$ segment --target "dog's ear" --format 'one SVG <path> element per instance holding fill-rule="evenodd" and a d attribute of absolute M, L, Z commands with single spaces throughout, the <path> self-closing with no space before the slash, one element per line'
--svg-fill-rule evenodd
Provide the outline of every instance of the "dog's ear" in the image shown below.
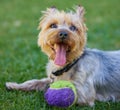
<path fill-rule="evenodd" d="M 46 9 L 48 10 L 45 12 L 48 12 L 50 15 L 50 13 L 54 13 L 58 11 L 56 7 L 54 6 L 51 7 Z"/>
<path fill-rule="evenodd" d="M 43 16 L 40 18 L 40 22 L 38 28 L 38 30 L 41 29 L 46 20 L 46 19 L 49 15 L 53 15 L 54 13 L 58 12 L 58 9 L 54 6 L 51 7 L 46 9 L 46 11 L 42 11 Z"/>
<path fill-rule="evenodd" d="M 77 6 L 76 7 L 76 13 L 83 21 L 84 19 L 85 10 L 83 6 L 79 5 Z"/>
<path fill-rule="evenodd" d="M 57 10 L 56 6 L 52 6 L 49 8 L 53 11 L 56 11 Z"/>

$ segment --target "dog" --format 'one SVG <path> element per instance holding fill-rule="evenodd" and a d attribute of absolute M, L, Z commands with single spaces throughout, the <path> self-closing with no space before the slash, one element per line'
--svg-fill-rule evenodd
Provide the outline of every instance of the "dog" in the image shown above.
<path fill-rule="evenodd" d="M 49 61 L 46 67 L 48 77 L 38 80 L 36 79 L 30 80 L 20 84 L 12 82 L 7 82 L 6 85 L 7 89 L 14 90 L 12 89 L 19 90 L 27 91 L 36 90 L 43 90 L 47 88 L 49 84 L 59 80 L 66 80 L 71 82 L 75 85 L 77 92 L 77 102 L 75 103 L 82 105 L 88 105 L 93 106 L 95 101 L 96 100 L 105 102 L 106 101 L 120 101 L 120 50 L 114 51 L 104 51 L 96 49 L 91 49 L 86 47 L 87 39 L 87 28 L 85 24 L 85 19 L 84 17 L 85 11 L 83 6 L 76 6 L 75 10 L 69 11 L 67 12 L 58 10 L 55 7 L 49 8 L 45 11 L 43 11 L 43 15 L 40 20 L 39 26 L 40 32 L 38 36 L 38 44 L 41 48 L 44 53 L 48 56 L 49 60 Z"/>

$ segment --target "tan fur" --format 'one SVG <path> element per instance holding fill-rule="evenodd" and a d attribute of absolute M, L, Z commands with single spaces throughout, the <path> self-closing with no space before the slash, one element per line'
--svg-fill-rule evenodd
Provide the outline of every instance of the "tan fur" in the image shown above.
<path fill-rule="evenodd" d="M 38 27 L 40 30 L 40 32 L 38 38 L 38 44 L 41 48 L 43 52 L 47 54 L 50 59 L 50 60 L 47 66 L 47 72 L 48 78 L 47 78 L 44 80 L 33 80 L 25 82 L 21 84 L 11 83 L 6 83 L 7 88 L 9 89 L 26 90 L 24 91 L 35 90 L 43 90 L 43 85 L 45 88 L 45 85 L 54 82 L 52 81 L 63 80 L 68 80 L 72 82 L 76 87 L 78 94 L 78 99 L 77 103 L 80 104 L 88 104 L 92 106 L 94 103 L 95 98 L 95 94 L 93 86 L 93 84 L 88 85 L 90 89 L 91 90 L 86 89 L 83 85 L 84 84 L 87 77 L 87 75 L 86 73 L 85 75 L 83 70 L 83 74 L 79 74 L 77 71 L 75 75 L 74 73 L 74 69 L 72 69 L 60 76 L 55 76 L 52 74 L 51 73 L 56 70 L 61 68 L 63 68 L 54 64 L 55 54 L 54 48 L 57 48 L 57 44 L 60 43 L 61 43 L 61 39 L 58 37 L 58 33 L 62 30 L 66 31 L 68 34 L 68 38 L 64 40 L 64 43 L 66 47 L 66 51 L 68 49 L 71 51 L 67 52 L 67 56 L 66 54 L 67 61 L 66 64 L 70 63 L 71 62 L 75 59 L 79 57 L 83 54 L 84 48 L 86 44 L 86 40 L 87 38 L 86 34 L 87 28 L 84 22 L 84 14 L 85 12 L 83 7 L 81 5 L 79 8 L 79 6 L 75 8 L 76 12 L 72 11 L 68 12 L 60 11 L 54 8 L 50 8 L 43 12 L 43 16 L 41 17 L 40 22 Z M 52 29 L 50 28 L 51 24 L 58 24 L 56 25 L 60 27 L 58 28 Z M 75 31 L 70 30 L 70 26 L 73 25 L 77 27 L 77 30 Z M 88 91 L 92 91 L 90 92 L 88 94 Z"/>
<path fill-rule="evenodd" d="M 48 55 L 51 60 L 54 60 L 55 56 L 55 54 L 53 50 L 52 51 L 52 46 L 53 48 L 55 44 L 59 43 L 58 33 L 62 30 L 60 29 L 63 28 L 65 30 L 69 33 L 69 37 L 65 42 L 69 47 L 71 51 L 68 53 L 67 54 L 67 63 L 71 62 L 72 61 L 76 58 L 80 56 L 82 54 L 84 47 L 86 43 L 86 31 L 87 29 L 83 21 L 84 17 L 83 18 L 84 12 L 84 11 L 83 7 L 77 7 L 77 11 L 76 12 L 72 12 L 72 11 L 67 13 L 63 11 L 59 11 L 56 9 L 47 9 L 47 11 L 45 11 L 43 17 L 42 17 L 39 25 L 39 29 L 41 29 L 40 33 L 39 34 L 38 44 L 42 49 L 42 51 Z M 62 28 L 60 28 L 56 29 L 52 29 L 51 30 L 50 25 L 54 23 L 58 25 Z M 76 26 L 78 30 L 74 32 L 70 31 L 69 27 L 71 26 L 72 25 Z"/>

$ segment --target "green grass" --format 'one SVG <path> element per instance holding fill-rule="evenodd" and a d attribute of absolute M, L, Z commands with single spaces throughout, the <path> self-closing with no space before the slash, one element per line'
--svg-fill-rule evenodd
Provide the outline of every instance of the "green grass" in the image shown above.
<path fill-rule="evenodd" d="M 40 12 L 46 8 L 54 5 L 60 9 L 68 9 L 72 7 L 76 4 L 81 4 L 85 6 L 86 12 L 86 23 L 89 29 L 88 32 L 88 42 L 87 46 L 91 48 L 97 48 L 101 49 L 106 50 L 120 49 L 120 14 L 119 16 L 120 11 L 119 0 L 63 0 L 0 0 L 0 110 L 62 110 L 57 108 L 48 106 L 45 101 L 43 96 L 43 92 L 31 92 L 11 91 L 7 91 L 4 86 L 5 82 L 9 81 L 22 82 L 31 79 L 36 78 L 40 78 L 45 77 L 45 66 L 47 61 L 47 57 L 41 52 L 37 45 L 37 38 L 38 32 L 37 28 L 41 14 Z M 120 110 L 120 103 L 113 103 L 109 102 L 105 103 L 101 102 L 96 102 L 95 108 L 91 108 L 86 106 L 82 107 L 74 105 L 74 106 L 65 110 Z"/>

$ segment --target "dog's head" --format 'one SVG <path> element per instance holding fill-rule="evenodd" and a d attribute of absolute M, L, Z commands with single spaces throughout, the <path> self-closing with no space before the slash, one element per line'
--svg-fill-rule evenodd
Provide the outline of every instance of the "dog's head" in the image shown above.
<path fill-rule="evenodd" d="M 41 29 L 38 40 L 38 45 L 41 46 L 42 51 L 47 54 L 50 59 L 53 60 L 56 65 L 63 66 L 77 58 L 82 54 L 86 43 L 86 31 L 87 29 L 84 23 L 84 8 L 81 6 L 77 6 L 75 10 L 76 11 L 71 11 L 67 12 L 63 11 L 59 11 L 59 10 L 53 7 L 54 8 L 50 8 L 43 12 L 43 17 L 42 15 L 41 20 L 39 25 L 39 29 Z"/>

